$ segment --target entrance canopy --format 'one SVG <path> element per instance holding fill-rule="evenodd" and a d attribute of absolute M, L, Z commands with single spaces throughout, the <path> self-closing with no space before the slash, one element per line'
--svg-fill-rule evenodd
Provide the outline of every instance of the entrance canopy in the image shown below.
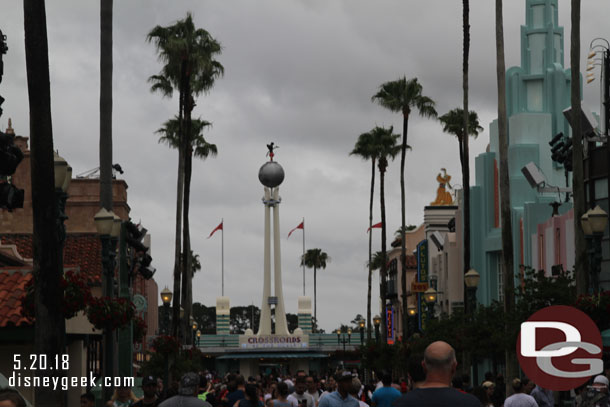
<path fill-rule="evenodd" d="M 218 357 L 215 359 L 285 359 L 290 358 L 294 359 L 299 358 L 328 358 L 329 354 L 309 352 L 287 353 L 283 353 L 275 352 L 273 353 L 236 353 L 226 354 Z"/>

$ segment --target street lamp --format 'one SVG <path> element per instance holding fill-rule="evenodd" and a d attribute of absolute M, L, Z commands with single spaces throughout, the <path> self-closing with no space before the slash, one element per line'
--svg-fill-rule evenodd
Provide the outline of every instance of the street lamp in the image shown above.
<path fill-rule="evenodd" d="M 364 319 L 360 319 L 358 322 L 360 332 L 361 346 L 364 342 L 364 335 L 365 321 Z"/>
<path fill-rule="evenodd" d="M 169 325 L 170 305 L 173 295 L 167 286 L 161 291 L 160 295 L 163 303 L 164 312 L 163 325 L 163 334 L 169 335 Z M 169 363 L 168 356 L 166 353 L 164 356 L 164 384 L 163 382 L 164 389 L 168 389 L 169 379 Z"/>
<path fill-rule="evenodd" d="M 436 302 L 437 296 L 437 291 L 432 287 L 430 287 L 429 289 L 424 292 L 425 301 L 428 307 L 428 317 L 431 321 L 434 317 L 434 306 Z"/>
<path fill-rule="evenodd" d="M 169 314 L 170 310 L 169 309 L 173 295 L 173 293 L 169 290 L 167 286 L 160 293 L 163 305 L 164 310 L 163 321 L 163 326 L 162 333 L 168 336 L 169 332 Z"/>
<path fill-rule="evenodd" d="M 408 332 L 412 334 L 416 333 L 417 323 L 416 324 L 417 314 L 417 309 L 414 305 L 409 305 L 407 308 Z M 411 335 L 407 335 L 408 338 Z"/>
<path fill-rule="evenodd" d="M 103 292 L 106 297 L 111 298 L 114 296 L 114 256 L 112 252 L 112 235 L 114 231 L 114 212 L 101 208 L 94 217 L 94 222 L 101 241 L 101 252 L 103 271 L 102 279 L 104 283 L 103 286 Z M 104 377 L 112 377 L 114 372 L 114 346 L 112 330 L 106 329 L 104 333 L 104 352 L 105 356 L 104 365 Z M 109 387 L 104 389 L 104 397 L 107 399 L 111 397 L 113 390 Z M 58 180 L 56 178 L 56 185 Z"/>
<path fill-rule="evenodd" d="M 601 271 L 601 262 L 602 258 L 601 247 L 601 242 L 608 220 L 608 215 L 599 205 L 588 211 L 581 217 L 581 225 L 584 233 L 589 243 L 589 252 L 591 265 L 590 268 L 590 272 L 589 293 L 593 294 L 599 292 L 599 274 Z"/>
<path fill-rule="evenodd" d="M 346 348 L 346 344 L 351 343 L 351 339 L 352 329 L 350 328 L 347 329 L 347 333 L 348 337 L 349 338 L 345 339 L 345 336 L 342 337 L 342 332 L 340 328 L 336 330 L 338 342 L 338 344 L 343 344 L 343 351 L 345 354 Z"/>
<path fill-rule="evenodd" d="M 378 315 L 376 315 L 373 319 L 375 330 L 375 334 L 376 342 L 379 342 L 379 331 L 381 320 L 380 316 Z"/>
<path fill-rule="evenodd" d="M 198 323 L 195 321 L 192 322 L 193 340 L 193 347 L 195 346 L 196 336 L 197 331 L 198 327 Z"/>
<path fill-rule="evenodd" d="M 470 269 L 464 276 L 464 282 L 466 286 L 467 292 L 467 310 L 469 314 L 473 315 L 476 308 L 476 292 L 480 279 L 480 274 L 473 269 Z"/>
<path fill-rule="evenodd" d="M 201 336 L 201 331 L 198 329 L 196 332 L 197 342 L 197 346 L 199 345 L 199 341 Z"/>

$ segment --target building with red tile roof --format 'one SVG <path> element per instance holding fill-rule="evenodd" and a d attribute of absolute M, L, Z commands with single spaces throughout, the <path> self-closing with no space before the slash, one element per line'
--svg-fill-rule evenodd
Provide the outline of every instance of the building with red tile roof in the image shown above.
<path fill-rule="evenodd" d="M 12 358 L 14 354 L 26 355 L 34 351 L 34 322 L 23 315 L 22 297 L 25 293 L 25 285 L 32 279 L 33 259 L 33 248 L 32 197 L 30 185 L 30 152 L 28 148 L 28 137 L 15 136 L 15 144 L 24 152 L 24 157 L 12 178 L 14 185 L 25 190 L 24 207 L 12 211 L 0 210 L 0 372 L 8 377 L 13 371 Z M 69 217 L 65 222 L 67 235 L 64 245 L 64 270 L 73 269 L 85 274 L 94 296 L 102 296 L 102 272 L 101 243 L 93 219 L 100 207 L 98 178 L 77 178 L 69 184 L 65 213 Z M 101 332 L 94 329 L 81 311 L 76 317 L 66 320 L 67 350 L 70 356 L 70 376 L 87 376 L 90 371 L 99 374 L 101 359 Z M 148 308 L 140 314 L 148 324 L 147 338 L 156 334 L 158 329 L 157 304 L 158 288 L 154 279 L 145 280 L 138 273 L 131 282 L 133 294 L 140 294 L 148 301 Z M 127 203 L 127 183 L 123 180 L 113 179 L 113 212 L 123 220 L 129 220 L 130 207 Z M 87 388 L 70 388 L 68 395 L 68 405 L 78 405 L 80 396 Z M 33 388 L 18 388 L 25 397 L 33 401 Z M 140 350 L 146 351 L 146 343 Z"/>

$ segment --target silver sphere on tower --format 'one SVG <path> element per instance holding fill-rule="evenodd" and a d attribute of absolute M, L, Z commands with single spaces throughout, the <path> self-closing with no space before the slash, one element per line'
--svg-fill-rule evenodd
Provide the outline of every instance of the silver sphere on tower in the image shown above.
<path fill-rule="evenodd" d="M 260 182 L 265 186 L 270 188 L 274 188 L 278 186 L 283 182 L 284 178 L 284 171 L 281 165 L 274 161 L 267 162 L 260 168 L 258 177 Z"/>

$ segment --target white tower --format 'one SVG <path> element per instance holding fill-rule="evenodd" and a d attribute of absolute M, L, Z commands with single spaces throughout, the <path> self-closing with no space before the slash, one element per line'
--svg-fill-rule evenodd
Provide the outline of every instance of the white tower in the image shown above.
<path fill-rule="evenodd" d="M 275 335 L 289 335 L 286 319 L 282 289 L 281 272 L 280 236 L 279 217 L 279 205 L 281 201 L 278 188 L 284 178 L 283 168 L 278 163 L 273 161 L 273 142 L 268 146 L 270 160 L 259 169 L 259 180 L 265 186 L 263 202 L 265 206 L 264 247 L 264 280 L 263 295 L 259 328 L 257 335 L 271 335 L 271 305 L 275 305 Z M 273 207 L 274 265 L 274 295 L 271 294 L 271 211 Z"/>

